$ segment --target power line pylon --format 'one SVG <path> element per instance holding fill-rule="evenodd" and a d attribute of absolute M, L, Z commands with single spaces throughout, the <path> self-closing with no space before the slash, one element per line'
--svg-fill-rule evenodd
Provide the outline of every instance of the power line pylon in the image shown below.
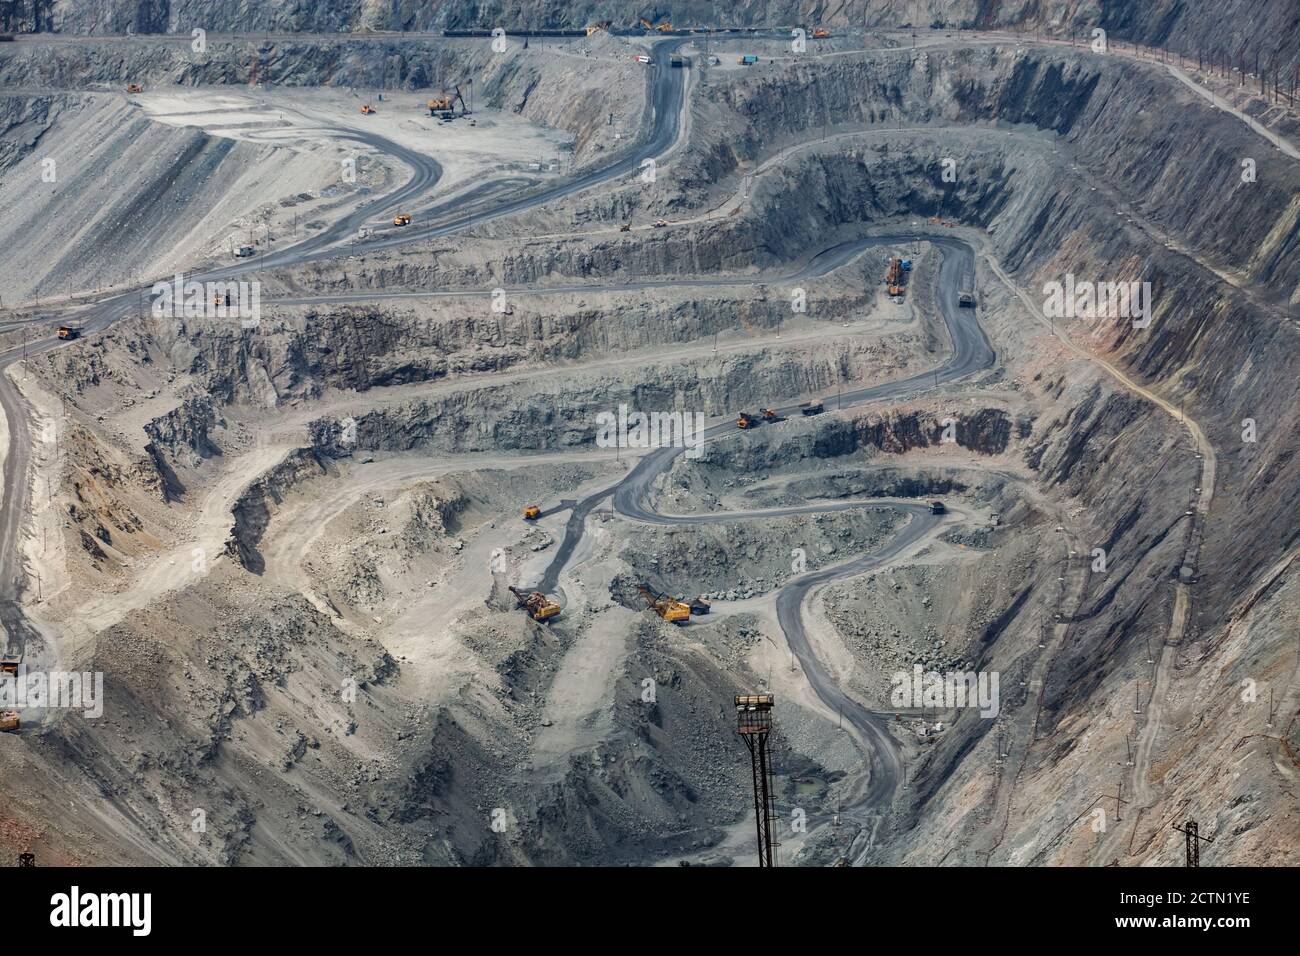
<path fill-rule="evenodd" d="M 769 784 L 769 764 L 768 741 L 772 728 L 772 711 L 774 699 L 772 694 L 735 695 L 739 733 L 750 751 L 753 782 L 759 867 L 773 867 L 771 822 L 772 812 L 772 796 Z"/>
<path fill-rule="evenodd" d="M 1174 824 L 1173 828 L 1185 834 L 1186 846 L 1186 867 L 1199 867 L 1199 843 L 1203 840 L 1207 842 L 1214 842 L 1212 838 L 1199 836 L 1197 821 L 1189 819 L 1182 828 Z"/>

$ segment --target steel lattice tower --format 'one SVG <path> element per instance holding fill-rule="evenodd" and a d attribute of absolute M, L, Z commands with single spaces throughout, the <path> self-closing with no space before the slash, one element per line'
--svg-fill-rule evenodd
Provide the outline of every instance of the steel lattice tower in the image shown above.
<path fill-rule="evenodd" d="M 774 866 L 772 853 L 773 843 L 771 827 L 772 811 L 768 742 L 772 727 L 772 710 L 774 699 L 772 694 L 735 695 L 739 733 L 750 751 L 752 772 L 759 866 L 770 867 Z"/>
<path fill-rule="evenodd" d="M 1185 834 L 1186 856 L 1186 867 L 1199 867 L 1199 845 L 1202 840 L 1206 842 L 1215 842 L 1212 838 L 1200 836 L 1197 822 L 1189 819 L 1181 828 L 1175 824 L 1173 828 Z"/>

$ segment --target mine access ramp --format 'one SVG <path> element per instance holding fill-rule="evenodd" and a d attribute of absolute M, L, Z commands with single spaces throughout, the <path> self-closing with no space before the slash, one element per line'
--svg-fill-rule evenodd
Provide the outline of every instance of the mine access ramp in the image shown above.
<path fill-rule="evenodd" d="M 968 271 L 964 273 L 961 281 L 958 294 L 958 307 L 974 308 L 976 304 L 976 300 L 974 292 L 975 284 L 973 272 Z"/>

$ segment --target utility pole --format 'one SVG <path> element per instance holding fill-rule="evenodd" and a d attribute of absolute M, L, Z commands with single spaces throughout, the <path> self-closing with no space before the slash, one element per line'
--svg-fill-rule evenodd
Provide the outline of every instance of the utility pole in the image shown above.
<path fill-rule="evenodd" d="M 751 754 L 758 855 L 760 869 L 773 867 L 771 823 L 773 801 L 769 781 L 768 739 L 772 729 L 773 694 L 736 695 L 734 699 L 738 718 L 737 728 Z"/>

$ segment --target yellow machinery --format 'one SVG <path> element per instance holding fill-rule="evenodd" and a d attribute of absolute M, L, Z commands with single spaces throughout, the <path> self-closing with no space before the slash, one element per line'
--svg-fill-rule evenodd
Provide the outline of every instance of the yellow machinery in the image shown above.
<path fill-rule="evenodd" d="M 17 675 L 19 667 L 21 663 L 21 657 L 12 655 L 0 656 L 0 673 L 7 673 L 13 675 Z"/>
<path fill-rule="evenodd" d="M 631 232 L 631 222 L 624 222 L 620 227 L 620 232 Z"/>
<path fill-rule="evenodd" d="M 782 420 L 775 410 L 770 408 L 762 408 L 760 411 L 764 422 L 778 422 Z"/>
<path fill-rule="evenodd" d="M 469 115 L 470 111 L 458 86 L 453 86 L 451 93 L 444 89 L 441 95 L 428 100 L 427 105 L 430 116 L 438 116 L 445 120 L 456 118 L 458 105 L 460 115 Z"/>
<path fill-rule="evenodd" d="M 673 31 L 672 23 L 667 21 L 654 28 L 659 32 L 664 33 L 669 33 Z"/>
<path fill-rule="evenodd" d="M 13 732 L 18 730 L 20 725 L 19 716 L 17 712 L 13 711 L 0 711 L 0 732 Z"/>
<path fill-rule="evenodd" d="M 644 585 L 639 588 L 640 593 L 644 596 L 650 608 L 666 621 L 680 626 L 689 623 L 690 611 L 690 606 L 665 594 L 660 594 Z"/>
<path fill-rule="evenodd" d="M 140 84 L 130 83 L 126 88 L 126 92 L 129 94 L 138 94 L 143 92 L 143 88 Z"/>
<path fill-rule="evenodd" d="M 665 220 L 662 219 L 654 221 L 653 225 L 654 228 L 665 228 L 670 224 Z"/>
<path fill-rule="evenodd" d="M 368 115 L 378 112 L 368 103 L 364 104 L 360 107 L 360 113 Z"/>
<path fill-rule="evenodd" d="M 747 429 L 751 427 L 754 421 L 747 414 L 742 412 L 738 417 L 737 422 L 737 427 L 740 429 Z"/>
<path fill-rule="evenodd" d="M 829 30 L 822 28 L 818 28 L 814 30 L 812 35 L 814 39 L 822 39 L 829 38 L 830 34 Z"/>
<path fill-rule="evenodd" d="M 525 592 L 510 586 L 510 590 L 516 598 L 519 607 L 525 609 L 533 620 L 543 622 L 560 614 L 562 608 L 539 591 Z"/>
<path fill-rule="evenodd" d="M 653 30 L 653 25 L 650 21 L 643 17 L 639 18 L 639 24 L 643 29 L 648 30 Z"/>
<path fill-rule="evenodd" d="M 409 225 L 412 220 L 410 214 L 400 214 L 394 217 L 393 224 L 396 226 L 402 226 Z"/>
<path fill-rule="evenodd" d="M 523 512 L 523 518 L 526 520 L 535 520 L 540 516 L 541 510 L 539 506 L 533 505 L 528 505 Z"/>
<path fill-rule="evenodd" d="M 72 326 L 59 326 L 56 334 L 59 339 L 69 340 L 78 338 L 80 335 L 80 329 Z"/>
<path fill-rule="evenodd" d="M 592 24 L 586 26 L 586 35 L 589 37 L 598 32 L 605 31 L 612 25 L 612 21 L 607 20 Z"/>
<path fill-rule="evenodd" d="M 899 284 L 902 280 L 901 260 L 896 257 L 891 257 L 889 261 L 889 266 L 886 277 L 886 281 L 891 287 Z"/>

